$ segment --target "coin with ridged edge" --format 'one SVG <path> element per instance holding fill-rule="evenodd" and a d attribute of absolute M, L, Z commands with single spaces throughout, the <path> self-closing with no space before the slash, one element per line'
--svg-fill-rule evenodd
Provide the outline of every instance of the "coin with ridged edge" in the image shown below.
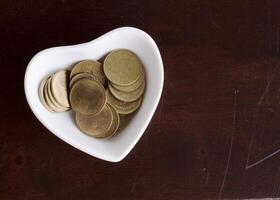
<path fill-rule="evenodd" d="M 120 124 L 120 119 L 118 114 L 116 110 L 112 105 L 108 104 L 107 104 L 111 110 L 111 111 L 113 115 L 113 120 L 112 124 L 110 128 L 103 136 L 104 137 L 112 137 L 117 131 Z"/>
<path fill-rule="evenodd" d="M 136 100 L 144 93 L 145 89 L 145 80 L 141 85 L 140 87 L 135 90 L 131 92 L 125 92 L 118 90 L 115 88 L 110 84 L 109 85 L 109 89 L 112 95 L 116 98 L 122 101 L 127 102 L 131 102 Z"/>
<path fill-rule="evenodd" d="M 46 102 L 50 109 L 54 111 L 55 112 L 62 112 L 65 110 L 57 107 L 56 106 L 52 101 L 51 102 L 50 96 L 48 92 L 48 88 L 47 90 L 48 84 L 47 86 L 48 80 L 52 77 L 49 77 L 45 85 L 44 89 L 44 93 Z"/>
<path fill-rule="evenodd" d="M 70 78 L 71 80 L 76 74 L 83 73 L 87 73 L 93 75 L 100 81 L 103 86 L 105 86 L 107 80 L 105 74 L 104 75 L 102 64 L 97 61 L 89 60 L 85 60 L 80 62 L 79 62 L 73 67 L 71 71 Z"/>
<path fill-rule="evenodd" d="M 41 102 L 46 109 L 51 112 L 54 112 L 48 105 L 46 102 L 45 92 L 44 90 L 46 82 L 48 79 L 49 78 L 46 78 L 42 80 L 39 87 L 39 97 Z"/>
<path fill-rule="evenodd" d="M 53 96 L 50 85 L 51 83 L 52 77 L 50 77 L 46 83 L 46 88 L 45 90 L 47 91 L 45 91 L 47 94 L 52 104 L 57 109 L 55 110 L 59 110 L 61 112 L 66 111 L 70 109 L 70 107 L 65 107 L 61 105 L 60 104 L 60 103 L 56 101 L 56 100 Z"/>
<path fill-rule="evenodd" d="M 117 85 L 111 82 L 111 85 L 115 88 L 121 91 L 127 92 L 131 92 L 135 90 L 140 87 L 143 82 L 144 80 L 145 82 L 145 73 L 142 73 L 135 83 L 132 84 L 127 86 L 123 86 Z"/>
<path fill-rule="evenodd" d="M 104 136 L 110 128 L 112 126 L 113 120 L 113 114 L 110 107 L 107 105 L 105 105 L 101 112 L 95 115 L 89 116 L 82 115 L 78 113 L 76 113 L 75 121 L 77 126 L 80 130 L 88 135 L 95 137 L 104 137 Z"/>
<path fill-rule="evenodd" d="M 120 50 L 115 50 L 109 53 L 106 57 L 103 64 L 104 72 L 107 78 L 113 83 L 117 85 L 123 86 L 127 86 L 137 81 L 137 80 L 143 72 L 143 67 L 142 63 L 136 54 L 126 49 L 118 49 Z"/>
<path fill-rule="evenodd" d="M 106 92 L 107 98 L 107 102 L 112 105 L 116 109 L 119 114 L 128 114 L 132 113 L 137 110 L 140 106 L 142 102 L 142 98 L 138 98 L 136 101 L 128 102 L 124 102 L 117 99 L 107 90 Z"/>
<path fill-rule="evenodd" d="M 61 105 L 65 107 L 70 107 L 68 96 L 68 87 L 69 75 L 69 71 L 67 70 L 63 70 L 56 72 L 52 77 L 50 84 L 51 89 L 54 99 Z"/>
<path fill-rule="evenodd" d="M 74 75 L 70 81 L 69 87 L 71 91 L 72 86 L 79 80 L 83 78 L 92 79 L 96 81 L 98 81 L 96 77 L 95 76 L 88 73 L 79 73 L 75 75 Z"/>
<path fill-rule="evenodd" d="M 89 79 L 82 79 L 73 85 L 73 86 L 70 92 L 70 100 L 72 108 L 74 111 L 84 115 L 92 115 L 96 114 L 102 110 L 105 105 L 106 101 L 106 96 L 104 87 L 97 81 L 96 81 Z"/>

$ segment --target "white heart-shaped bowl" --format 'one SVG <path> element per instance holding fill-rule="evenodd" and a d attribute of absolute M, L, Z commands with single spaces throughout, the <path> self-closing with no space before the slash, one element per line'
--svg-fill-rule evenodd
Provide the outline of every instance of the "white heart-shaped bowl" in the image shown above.
<path fill-rule="evenodd" d="M 49 48 L 38 53 L 32 58 L 27 67 L 25 75 L 24 85 L 27 101 L 32 111 L 45 127 L 58 137 L 64 141 L 80 150 L 98 158 L 113 162 L 117 162 L 123 159 L 131 150 L 143 134 L 153 115 L 159 102 L 163 87 L 164 75 L 163 64 L 159 50 L 153 39 L 146 33 L 136 28 L 128 27 L 122 27 L 109 32 L 90 42 L 77 45 Z M 127 127 L 111 138 L 103 139 L 96 139 L 86 135 L 79 131 L 75 124 L 72 111 L 61 113 L 52 113 L 45 109 L 40 100 L 38 94 L 39 85 L 42 79 L 58 70 L 65 69 L 70 69 L 72 65 L 78 61 L 88 59 L 98 60 L 112 50 L 122 48 L 128 49 L 136 53 L 144 64 L 146 72 L 146 90 L 144 96 L 142 105 Z"/>

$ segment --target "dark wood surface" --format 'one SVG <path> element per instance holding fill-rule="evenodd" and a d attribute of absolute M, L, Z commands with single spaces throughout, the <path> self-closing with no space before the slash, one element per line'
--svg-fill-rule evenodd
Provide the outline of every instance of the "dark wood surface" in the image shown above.
<path fill-rule="evenodd" d="M 132 0 L 128 1 L 38 1 L 34 0 L 16 1 L 0 1 L 0 64 L 1 69 L 0 88 L 0 104 L 1 108 L 0 133 L 0 199 L 169 199 L 200 199 L 280 197 L 280 93 L 280 2 L 276 0 L 263 0 L 207 1 L 203 0 L 155 1 Z M 87 155 L 60 140 L 47 130 L 35 117 L 28 106 L 24 95 L 23 84 L 25 70 L 29 61 L 36 52 L 49 47 L 87 42 L 113 29 L 122 26 L 134 26 L 142 29 L 151 35 L 158 44 L 163 58 L 165 73 L 165 82 L 161 100 L 154 116 L 145 133 L 129 155 L 120 163 L 109 163 Z"/>

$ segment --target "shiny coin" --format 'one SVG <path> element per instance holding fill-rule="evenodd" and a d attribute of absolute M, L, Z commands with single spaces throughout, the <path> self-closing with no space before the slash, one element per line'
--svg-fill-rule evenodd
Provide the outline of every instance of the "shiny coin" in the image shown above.
<path fill-rule="evenodd" d="M 107 78 L 113 83 L 117 85 L 126 86 L 132 84 L 137 81 L 137 80 L 143 72 L 143 66 L 141 62 L 137 56 L 132 52 L 128 50 L 124 49 L 119 49 L 121 50 L 116 50 L 109 53 L 104 62 L 104 72 Z"/>
<path fill-rule="evenodd" d="M 91 136 L 98 137 L 102 137 L 105 135 L 112 125 L 113 121 L 113 114 L 109 106 L 107 105 L 105 105 L 101 112 L 98 113 L 98 114 L 91 116 L 87 116 L 76 113 L 76 117 L 75 120 L 78 128 L 83 132 Z"/>
<path fill-rule="evenodd" d="M 45 101 L 48 107 L 54 112 L 56 112 L 55 109 L 55 107 L 50 100 L 47 90 L 47 83 L 50 78 L 51 77 L 48 77 L 44 86 L 44 90 L 43 91 L 45 99 Z"/>
<path fill-rule="evenodd" d="M 44 92 L 44 88 L 47 80 L 49 78 L 46 78 L 42 80 L 39 87 L 39 95 L 40 101 L 41 101 L 43 105 L 48 111 L 53 112 L 53 110 L 47 105 L 45 96 Z"/>
<path fill-rule="evenodd" d="M 46 82 L 44 89 L 44 93 L 46 102 L 49 108 L 55 112 L 61 112 L 65 111 L 65 110 L 58 107 L 54 104 L 50 97 L 50 94 L 48 92 L 48 85 L 47 85 L 49 80 L 50 80 L 51 77 L 49 77 Z"/>
<path fill-rule="evenodd" d="M 116 98 L 122 101 L 129 102 L 135 101 L 136 100 L 144 93 L 145 87 L 145 80 L 141 85 L 140 87 L 135 90 L 131 92 L 125 92 L 118 90 L 109 84 L 109 89 L 112 95 Z"/>
<path fill-rule="evenodd" d="M 132 84 L 127 86 L 123 86 L 117 85 L 113 83 L 111 83 L 112 86 L 117 89 L 121 91 L 127 92 L 131 92 L 135 90 L 140 87 L 143 82 L 144 80 L 145 82 L 145 75 L 146 74 L 142 73 L 135 83 Z"/>
<path fill-rule="evenodd" d="M 69 75 L 69 71 L 65 70 L 60 70 L 62 71 L 59 71 L 54 74 L 50 83 L 51 90 L 54 98 L 58 103 L 64 107 L 70 107 L 68 96 L 68 87 Z"/>
<path fill-rule="evenodd" d="M 81 79 L 76 83 L 74 84 L 70 92 L 70 99 L 71 105 L 73 110 L 80 113 L 80 114 L 87 115 L 92 115 L 96 114 L 102 110 L 105 105 L 106 101 L 105 89 L 104 88 L 99 82 L 89 79 Z"/>
<path fill-rule="evenodd" d="M 93 75 L 100 81 L 103 86 L 105 86 L 106 82 L 106 77 L 103 71 L 103 69 L 101 63 L 97 62 L 98 61 L 85 60 L 76 64 L 73 68 L 70 75 L 70 79 L 72 79 L 76 74 L 83 73 L 87 73 Z"/>
<path fill-rule="evenodd" d="M 74 75 L 70 81 L 69 87 L 71 91 L 72 86 L 79 80 L 83 78 L 94 79 L 92 80 L 98 81 L 95 76 L 88 73 L 81 73 Z"/>
<path fill-rule="evenodd" d="M 53 94 L 51 90 L 51 83 L 52 77 L 50 77 L 47 81 L 45 87 L 46 87 L 45 90 L 47 91 L 45 91 L 47 94 L 53 106 L 54 105 L 57 109 L 57 110 L 61 111 L 60 112 L 69 110 L 71 108 L 69 107 L 65 107 L 63 106 L 58 102 L 56 100 L 53 96 Z"/>
<path fill-rule="evenodd" d="M 142 98 L 138 98 L 136 101 L 128 102 L 124 102 L 117 99 L 107 90 L 106 92 L 107 98 L 107 102 L 113 106 L 119 114 L 129 114 L 133 112 L 139 108 L 141 104 L 142 100 Z"/>
<path fill-rule="evenodd" d="M 109 104 L 107 104 L 109 107 L 113 115 L 113 120 L 112 124 L 110 128 L 103 136 L 104 137 L 110 137 L 114 135 L 118 129 L 118 128 L 120 124 L 120 120 L 119 116 L 117 112 L 113 106 Z"/>

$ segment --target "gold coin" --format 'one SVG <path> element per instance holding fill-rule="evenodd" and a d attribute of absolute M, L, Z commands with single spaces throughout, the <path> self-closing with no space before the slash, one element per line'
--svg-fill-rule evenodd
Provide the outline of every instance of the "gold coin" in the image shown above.
<path fill-rule="evenodd" d="M 102 110 L 105 105 L 106 101 L 106 96 L 104 87 L 97 81 L 96 81 L 89 79 L 81 79 L 76 83 L 74 84 L 70 92 L 70 99 L 71 105 L 73 110 L 80 113 L 80 114 L 87 115 L 92 115 L 96 114 Z"/>
<path fill-rule="evenodd" d="M 44 88 L 44 93 L 46 102 L 49 108 L 55 112 L 64 112 L 65 110 L 58 107 L 53 103 L 53 100 L 52 102 L 49 94 L 48 91 L 48 84 L 47 86 L 49 79 L 52 77 L 48 77 L 47 81 Z"/>
<path fill-rule="evenodd" d="M 135 114 L 121 114 L 119 115 L 120 119 L 120 124 L 118 130 L 118 131 L 122 130 L 127 127 L 129 123 L 134 115 Z"/>
<path fill-rule="evenodd" d="M 56 100 L 53 96 L 53 94 L 51 90 L 51 83 L 52 77 L 49 77 L 49 78 L 46 83 L 46 84 L 45 88 L 46 87 L 45 91 L 46 89 L 45 93 L 46 92 L 52 104 L 53 105 L 57 108 L 62 112 L 62 111 L 66 111 L 70 109 L 70 107 L 65 107 L 58 102 Z"/>
<path fill-rule="evenodd" d="M 61 106 L 69 108 L 70 106 L 68 96 L 68 87 L 69 75 L 69 71 L 65 70 L 60 70 L 62 71 L 59 71 L 54 74 L 50 83 L 52 85 L 50 85 L 53 97 Z"/>
<path fill-rule="evenodd" d="M 56 112 L 54 107 L 55 107 L 51 102 L 47 92 L 47 83 L 50 78 L 51 77 L 48 77 L 44 86 L 43 91 L 44 96 L 45 100 L 46 103 L 50 110 L 51 108 L 52 112 Z"/>
<path fill-rule="evenodd" d="M 39 95 L 40 101 L 41 101 L 43 105 L 48 111 L 53 112 L 53 110 L 47 105 L 45 96 L 44 92 L 44 88 L 47 80 L 49 78 L 46 78 L 42 80 L 39 87 Z"/>
<path fill-rule="evenodd" d="M 118 129 L 118 128 L 120 124 L 120 120 L 119 116 L 117 112 L 113 106 L 109 104 L 107 104 L 111 111 L 113 115 L 113 121 L 111 126 L 107 132 L 102 136 L 105 137 L 110 137 L 114 135 Z"/>
<path fill-rule="evenodd" d="M 109 89 L 112 95 L 116 98 L 122 101 L 127 102 L 131 102 L 136 100 L 144 93 L 145 87 L 145 80 L 141 85 L 140 87 L 135 90 L 131 92 L 124 92 L 119 90 L 115 88 L 109 84 Z"/>
<path fill-rule="evenodd" d="M 143 71 L 143 66 L 137 55 L 130 51 L 125 49 L 121 49 L 119 50 L 115 50 L 108 54 L 104 62 L 104 72 L 107 78 L 113 83 L 117 85 L 126 86 L 132 84 L 137 81 Z"/>
<path fill-rule="evenodd" d="M 115 88 L 121 91 L 127 92 L 131 92 L 135 90 L 140 87 L 143 82 L 144 80 L 145 82 L 145 73 L 142 73 L 135 83 L 132 84 L 127 86 L 123 86 L 117 85 L 111 82 L 111 85 Z"/>
<path fill-rule="evenodd" d="M 75 75 L 74 75 L 70 81 L 70 85 L 69 87 L 71 91 L 72 86 L 79 80 L 83 78 L 93 79 L 93 80 L 97 81 L 96 77 L 95 76 L 88 73 L 79 73 Z"/>
<path fill-rule="evenodd" d="M 142 100 L 142 98 L 138 98 L 136 101 L 128 102 L 124 102 L 117 99 L 107 90 L 106 92 L 107 98 L 107 102 L 112 105 L 116 109 L 119 114 L 129 114 L 133 112 L 139 108 L 141 104 Z"/>
<path fill-rule="evenodd" d="M 87 116 L 76 113 L 76 115 L 75 120 L 78 128 L 83 132 L 91 136 L 98 137 L 103 137 L 108 130 L 109 130 L 112 125 L 113 121 L 113 114 L 111 110 L 108 105 L 104 105 L 106 106 L 102 109 L 102 111 L 95 115 Z"/>
<path fill-rule="evenodd" d="M 104 87 L 106 84 L 106 77 L 103 71 L 102 64 L 97 61 L 88 60 L 84 60 L 76 64 L 71 71 L 70 78 L 71 80 L 76 74 L 81 73 L 87 73 L 95 76 L 101 83 Z"/>

